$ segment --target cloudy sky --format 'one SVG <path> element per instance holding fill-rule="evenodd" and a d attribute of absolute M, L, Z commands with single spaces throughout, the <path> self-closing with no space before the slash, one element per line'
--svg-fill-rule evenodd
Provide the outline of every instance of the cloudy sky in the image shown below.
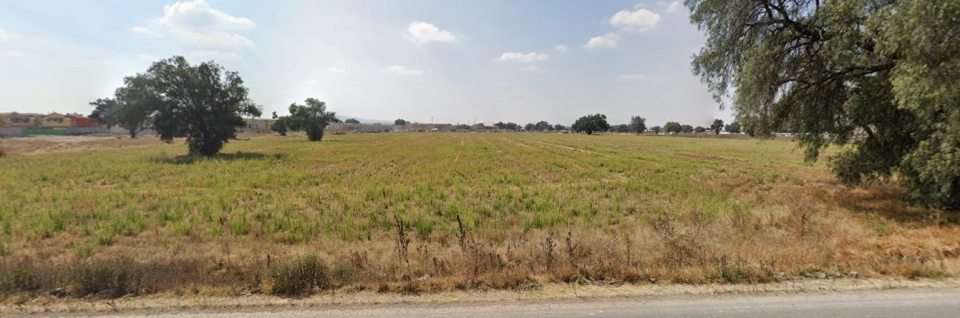
<path fill-rule="evenodd" d="M 732 114 L 720 110 L 703 85 L 690 73 L 690 57 L 702 45 L 704 37 L 688 20 L 688 10 L 678 1 L 640 0 L 568 1 L 486 0 L 482 1 L 436 0 L 250 1 L 230 0 L 35 0 L 27 1 L 0 1 L 0 112 L 90 112 L 87 102 L 110 95 L 126 76 L 144 71 L 153 60 L 183 54 L 193 63 L 212 60 L 240 73 L 250 89 L 252 98 L 269 112 L 285 113 L 286 106 L 312 96 L 326 101 L 334 112 L 370 119 L 451 122 L 547 122 L 568 124 L 588 113 L 604 113 L 612 123 L 626 123 L 631 115 L 645 116 L 655 126 L 670 120 L 705 126 L 717 117 L 728 121 Z"/>

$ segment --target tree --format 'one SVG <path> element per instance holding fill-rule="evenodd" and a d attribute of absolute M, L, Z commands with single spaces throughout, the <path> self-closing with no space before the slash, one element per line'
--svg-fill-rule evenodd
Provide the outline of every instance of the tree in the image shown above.
<path fill-rule="evenodd" d="M 516 131 L 519 129 L 519 125 L 515 123 L 511 122 L 509 122 L 505 124 L 505 128 L 508 130 Z"/>
<path fill-rule="evenodd" d="M 698 134 L 706 132 L 706 128 L 705 128 L 701 126 L 698 126 L 694 128 L 694 132 Z"/>
<path fill-rule="evenodd" d="M 401 126 L 407 125 L 408 123 L 406 120 L 402 119 L 396 119 L 394 125 L 398 125 Z"/>
<path fill-rule="evenodd" d="M 677 122 L 667 122 L 663 127 L 664 132 L 667 134 L 673 133 L 678 134 L 682 132 L 682 126 Z"/>
<path fill-rule="evenodd" d="M 538 131 L 543 131 L 552 129 L 552 127 L 548 122 L 544 121 L 539 121 L 541 122 L 536 123 L 534 129 Z"/>
<path fill-rule="evenodd" d="M 361 124 L 359 123 L 361 122 L 356 119 L 351 118 L 344 121 L 344 123 L 351 124 Z"/>
<path fill-rule="evenodd" d="M 325 102 L 312 98 L 307 98 L 304 105 L 291 104 L 289 108 L 290 116 L 290 121 L 295 123 L 296 129 L 306 131 L 309 141 L 321 141 L 323 137 L 324 131 L 327 125 L 331 123 L 341 122 L 336 117 L 335 112 L 331 112 L 327 111 Z"/>
<path fill-rule="evenodd" d="M 163 141 L 170 143 L 175 136 L 182 134 L 186 136 L 190 155 L 212 156 L 219 152 L 227 140 L 236 137 L 236 128 L 245 126 L 243 115 L 259 117 L 262 113 L 261 108 L 248 99 L 248 91 L 238 73 L 229 71 L 214 62 L 205 62 L 195 66 L 190 65 L 184 57 L 176 56 L 171 58 L 154 62 L 143 76 L 149 79 L 149 86 L 160 98 L 159 106 L 154 118 L 154 126 Z"/>
<path fill-rule="evenodd" d="M 792 131 L 806 152 L 806 161 L 817 160 L 822 149 L 832 143 L 842 145 L 839 154 L 831 159 L 831 169 L 843 183 L 851 185 L 878 178 L 901 180 L 910 191 L 910 197 L 930 206 L 947 209 L 960 209 L 960 156 L 960 89 L 960 26 L 960 1 L 837 0 L 833 1 L 705 0 L 688 0 L 692 22 L 707 33 L 707 42 L 693 60 L 693 71 L 709 86 L 718 102 L 732 95 L 732 106 L 748 134 L 765 135 L 782 128 Z"/>
<path fill-rule="evenodd" d="M 724 127 L 724 123 L 723 121 L 719 119 L 715 119 L 711 125 L 710 128 L 715 134 L 719 134 L 723 127 Z"/>
<path fill-rule="evenodd" d="M 494 127 L 497 127 L 499 129 L 504 129 L 506 128 L 506 124 L 501 121 L 494 124 Z"/>
<path fill-rule="evenodd" d="M 682 124 L 681 129 L 682 133 L 690 133 L 694 131 L 694 127 L 690 125 L 685 125 L 687 124 L 683 125 Z"/>
<path fill-rule="evenodd" d="M 276 121 L 270 126 L 270 130 L 276 132 L 282 136 L 286 136 L 288 129 L 286 122 L 288 117 L 284 116 L 283 117 L 279 117 L 276 112 L 272 112 L 272 118 Z"/>
<path fill-rule="evenodd" d="M 590 135 L 594 132 L 598 132 L 607 131 L 610 129 L 610 125 L 607 123 L 606 116 L 602 114 L 594 114 L 581 117 L 571 126 L 571 129 L 576 132 L 582 132 Z"/>
<path fill-rule="evenodd" d="M 646 118 L 638 116 L 632 116 L 631 119 L 630 127 L 630 131 L 636 133 L 637 135 L 641 134 L 647 130 L 645 123 Z"/>
<path fill-rule="evenodd" d="M 555 124 L 557 125 L 554 125 L 553 129 L 557 131 L 561 131 L 566 129 L 567 128 L 560 124 Z"/>
<path fill-rule="evenodd" d="M 536 128 L 535 124 L 531 123 L 529 123 L 524 126 L 524 129 L 529 132 L 534 130 Z"/>
<path fill-rule="evenodd" d="M 630 131 L 630 125 L 624 124 L 618 124 L 620 125 L 615 125 L 611 126 L 609 130 L 612 132 L 625 133 L 629 133 Z"/>
<path fill-rule="evenodd" d="M 739 122 L 737 121 L 733 121 L 733 122 L 729 124 L 724 126 L 724 131 L 725 131 L 732 134 L 737 134 L 741 133 L 741 126 Z"/>
<path fill-rule="evenodd" d="M 655 126 L 650 129 L 656 134 L 659 135 L 659 132 L 660 134 L 662 128 L 659 126 Z"/>
<path fill-rule="evenodd" d="M 153 86 L 149 77 L 145 75 L 136 75 L 124 79 L 125 86 L 117 89 L 115 93 L 116 101 L 113 111 L 116 124 L 127 130 L 131 138 L 135 138 L 142 131 L 148 128 L 153 122 L 154 116 L 158 109 L 162 107 L 163 100 Z"/>
<path fill-rule="evenodd" d="M 103 126 L 107 126 L 108 129 L 117 124 L 114 114 L 114 110 L 116 107 L 117 101 L 112 98 L 102 98 L 88 104 L 95 107 L 95 108 L 88 117 Z"/>

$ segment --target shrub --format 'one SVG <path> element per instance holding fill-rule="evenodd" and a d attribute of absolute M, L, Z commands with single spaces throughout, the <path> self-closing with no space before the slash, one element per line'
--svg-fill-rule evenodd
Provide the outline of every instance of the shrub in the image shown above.
<path fill-rule="evenodd" d="M 24 292 L 27 293 L 33 293 L 41 290 L 41 277 L 37 268 L 26 262 L 21 264 L 6 264 L 0 265 L 0 294 L 11 294 Z"/>
<path fill-rule="evenodd" d="M 296 297 L 311 294 L 315 288 L 319 290 L 328 289 L 331 287 L 330 277 L 328 267 L 315 255 L 302 256 L 292 261 L 282 262 L 273 267 L 270 272 L 270 277 L 272 281 L 272 286 L 271 293 L 275 295 L 292 297 Z"/>
<path fill-rule="evenodd" d="M 142 275 L 136 269 L 136 265 L 131 260 L 123 258 L 115 259 L 99 259 L 78 263 L 74 268 L 70 277 L 73 284 L 73 294 L 78 297 L 84 297 L 94 295 L 98 297 L 111 299 L 120 297 L 127 294 L 134 294 L 138 292 Z"/>

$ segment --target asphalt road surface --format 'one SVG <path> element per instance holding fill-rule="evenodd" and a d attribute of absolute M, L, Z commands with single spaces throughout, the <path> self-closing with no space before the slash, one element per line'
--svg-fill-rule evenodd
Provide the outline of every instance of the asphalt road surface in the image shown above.
<path fill-rule="evenodd" d="M 141 317 L 174 318 L 213 317 L 273 317 L 288 318 L 311 317 L 415 317 L 419 318 L 432 317 L 738 317 L 742 318 L 769 317 L 960 317 L 960 289 L 945 290 L 899 290 L 829 293 L 692 296 L 665 296 L 634 298 L 597 299 L 532 302 L 464 303 L 429 305 L 395 305 L 344 307 L 245 309 L 237 310 L 118 313 L 108 317 Z"/>

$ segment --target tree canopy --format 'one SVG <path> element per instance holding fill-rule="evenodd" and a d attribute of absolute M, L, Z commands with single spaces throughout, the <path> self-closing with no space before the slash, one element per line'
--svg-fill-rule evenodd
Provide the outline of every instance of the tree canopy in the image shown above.
<path fill-rule="evenodd" d="M 149 77 L 144 75 L 138 75 L 125 78 L 124 80 L 125 86 L 117 89 L 115 93 L 116 101 L 114 104 L 113 115 L 116 124 L 127 130 L 131 138 L 135 138 L 139 133 L 152 125 L 155 113 L 162 107 L 163 100 L 154 87 Z"/>
<path fill-rule="evenodd" d="M 321 141 L 323 137 L 325 128 L 331 123 L 335 123 L 340 122 L 335 113 L 327 111 L 325 102 L 312 98 L 306 98 L 305 105 L 291 104 L 289 107 L 290 116 L 285 120 L 287 125 L 293 130 L 306 132 L 309 141 Z"/>
<path fill-rule="evenodd" d="M 608 131 L 611 128 L 606 119 L 606 116 L 602 114 L 594 114 L 581 117 L 571 126 L 571 129 L 576 132 L 582 132 L 590 135 L 594 132 Z"/>
<path fill-rule="evenodd" d="M 409 122 L 403 119 L 396 119 L 394 123 L 396 125 L 398 125 L 403 126 L 408 124 Z"/>
<path fill-rule="evenodd" d="M 351 118 L 345 120 L 344 123 L 351 124 L 360 124 L 359 120 Z"/>
<path fill-rule="evenodd" d="M 670 133 L 674 133 L 678 134 L 682 132 L 682 126 L 677 122 L 667 122 L 663 127 L 663 131 L 668 134 Z"/>
<path fill-rule="evenodd" d="M 654 133 L 659 135 L 662 129 L 660 126 L 655 126 L 651 128 L 651 132 L 652 130 Z"/>
<path fill-rule="evenodd" d="M 636 116 L 632 116 L 631 119 L 630 127 L 630 131 L 635 133 L 639 135 L 646 131 L 647 129 L 645 122 L 646 119 L 644 117 Z"/>
<path fill-rule="evenodd" d="M 698 134 L 706 132 L 707 129 L 701 126 L 698 126 L 694 128 L 694 132 Z"/>
<path fill-rule="evenodd" d="M 724 122 L 723 121 L 719 119 L 715 119 L 711 125 L 710 128 L 715 134 L 719 134 L 724 126 Z"/>
<path fill-rule="evenodd" d="M 173 138 L 180 135 L 186 135 L 190 155 L 212 156 L 220 151 L 227 140 L 236 137 L 236 128 L 246 125 L 242 115 L 261 116 L 261 108 L 248 99 L 248 91 L 238 73 L 229 71 L 214 62 L 205 62 L 195 66 L 189 64 L 181 55 L 154 62 L 146 72 L 136 76 L 144 80 L 149 92 L 156 94 L 159 99 L 154 119 L 154 128 L 165 142 L 172 142 Z"/>
<path fill-rule="evenodd" d="M 739 122 L 737 121 L 733 121 L 732 123 L 725 125 L 723 129 L 727 132 L 733 134 L 737 134 L 741 133 L 741 126 Z"/>
<path fill-rule="evenodd" d="M 960 18 L 960 1 L 832 0 L 687 0 L 691 21 L 707 34 L 707 43 L 694 58 L 693 70 L 709 87 L 718 101 L 731 100 L 738 119 L 751 135 L 767 135 L 775 131 L 791 130 L 805 149 L 807 160 L 816 160 L 823 148 L 831 144 L 845 145 L 831 163 L 831 168 L 843 183 L 854 185 L 870 179 L 898 176 L 910 190 L 910 196 L 934 207 L 960 210 L 960 89 Z"/>

